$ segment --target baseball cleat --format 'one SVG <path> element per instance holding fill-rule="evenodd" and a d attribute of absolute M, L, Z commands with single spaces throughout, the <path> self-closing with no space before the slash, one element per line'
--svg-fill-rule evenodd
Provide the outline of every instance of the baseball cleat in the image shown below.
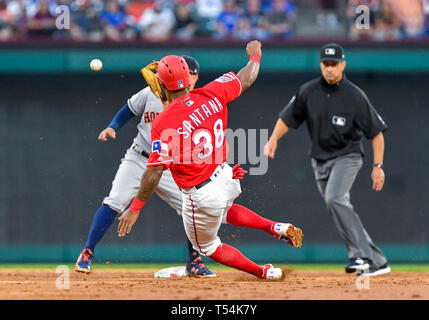
<path fill-rule="evenodd" d="M 281 279 L 283 275 L 283 273 L 281 269 L 279 268 L 275 268 L 272 264 L 268 264 L 263 267 L 263 273 L 262 278 L 267 279 Z"/>
<path fill-rule="evenodd" d="M 202 257 L 196 257 L 192 262 L 188 262 L 186 267 L 186 271 L 187 275 L 202 278 L 209 278 L 216 277 L 216 274 L 205 266 L 201 258 Z"/>
<path fill-rule="evenodd" d="M 300 248 L 302 244 L 302 240 L 304 235 L 301 229 L 296 227 L 291 224 L 287 223 L 276 223 L 272 225 L 272 230 L 276 238 L 279 239 L 283 240 L 295 247 Z"/>
<path fill-rule="evenodd" d="M 370 267 L 368 260 L 364 258 L 351 258 L 350 260 L 349 258 L 349 263 L 345 266 L 345 270 L 347 273 L 351 273 L 359 271 L 364 271 L 369 269 Z"/>
<path fill-rule="evenodd" d="M 93 253 L 91 249 L 85 248 L 81 253 L 78 258 L 76 262 L 74 270 L 78 272 L 81 272 L 89 274 L 91 271 L 91 266 L 93 255 Z"/>
<path fill-rule="evenodd" d="M 382 266 L 378 267 L 370 266 L 369 269 L 360 271 L 357 271 L 358 276 L 359 275 L 368 276 L 377 276 L 386 274 L 391 272 L 391 270 L 387 263 Z"/>

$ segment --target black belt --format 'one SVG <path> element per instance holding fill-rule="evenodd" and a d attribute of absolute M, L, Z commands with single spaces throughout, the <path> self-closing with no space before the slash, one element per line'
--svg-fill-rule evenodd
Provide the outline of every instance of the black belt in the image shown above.
<path fill-rule="evenodd" d="M 203 187 L 212 181 L 211 180 L 210 178 L 206 180 L 199 184 L 195 186 L 194 186 L 197 190 Z M 183 192 L 183 188 L 179 188 L 182 190 Z M 187 189 L 186 187 L 185 189 Z"/>
<path fill-rule="evenodd" d="M 140 154 L 145 157 L 148 158 L 149 158 L 149 154 L 144 151 L 140 151 L 142 152 Z"/>
<path fill-rule="evenodd" d="M 212 181 L 210 178 L 197 185 L 195 187 L 197 190 L 201 188 L 211 182 Z M 224 168 L 224 164 L 222 164 L 220 165 L 222 169 Z"/>
<path fill-rule="evenodd" d="M 140 152 L 139 153 L 136 149 L 136 147 L 135 144 L 132 148 L 138 153 L 147 158 L 149 158 L 149 154 L 143 150 Z"/>
<path fill-rule="evenodd" d="M 211 179 L 210 178 L 197 185 L 195 187 L 197 190 L 201 188 L 211 182 Z"/>

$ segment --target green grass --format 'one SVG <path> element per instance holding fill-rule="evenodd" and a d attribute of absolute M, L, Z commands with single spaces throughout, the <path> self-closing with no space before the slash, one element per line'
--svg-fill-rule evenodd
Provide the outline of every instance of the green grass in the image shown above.
<path fill-rule="evenodd" d="M 184 265 L 182 261 L 177 263 L 113 263 L 109 264 L 101 263 L 94 263 L 92 267 L 96 270 L 134 269 L 160 269 L 175 266 L 180 266 Z M 59 265 L 65 265 L 72 269 L 74 268 L 74 264 L 68 263 L 25 263 L 17 264 L 13 263 L 9 264 L 5 263 L 0 265 L 0 269 L 54 269 Z M 301 264 L 279 265 L 275 265 L 279 267 L 287 267 L 296 270 L 303 270 L 326 271 L 334 270 L 343 271 L 344 265 L 340 264 Z M 429 272 L 429 264 L 390 264 L 392 271 L 409 272 Z M 208 263 L 207 266 L 212 269 L 217 270 L 230 270 L 230 268 L 219 264 Z"/>

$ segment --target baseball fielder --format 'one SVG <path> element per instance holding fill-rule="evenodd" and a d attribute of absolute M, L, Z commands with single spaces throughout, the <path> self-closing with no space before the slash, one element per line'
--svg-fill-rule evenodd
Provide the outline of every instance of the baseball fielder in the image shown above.
<path fill-rule="evenodd" d="M 118 230 L 119 236 L 123 236 L 130 232 L 139 215 L 140 210 L 156 189 L 168 168 L 183 194 L 182 217 L 186 233 L 195 248 L 202 254 L 211 258 L 220 263 L 249 273 L 263 279 L 280 279 L 283 274 L 281 269 L 269 264 L 261 266 L 250 260 L 235 248 L 221 242 L 218 233 L 221 223 L 229 223 L 233 225 L 260 229 L 279 239 L 284 239 L 297 248 L 302 245 L 302 231 L 289 223 L 278 223 L 264 218 L 244 207 L 233 203 L 234 199 L 241 193 L 240 182 L 246 172 L 237 165 L 232 168 L 227 164 L 228 145 L 225 136 L 228 113 L 227 104 L 240 96 L 242 92 L 251 86 L 258 76 L 261 53 L 261 42 L 253 41 L 247 45 L 246 52 L 250 59 L 247 65 L 236 74 L 230 71 L 200 89 L 191 90 L 191 82 L 186 61 L 181 57 L 172 55 L 164 57 L 159 63 L 157 76 L 170 104 L 155 120 L 152 127 L 152 147 L 147 167 L 143 175 L 139 191 L 128 210 L 121 215 Z"/>
<path fill-rule="evenodd" d="M 75 271 L 90 273 L 95 246 L 107 231 L 117 215 L 123 212 L 128 206 L 137 193 L 141 177 L 147 165 L 151 146 L 151 139 L 150 135 L 153 121 L 163 110 L 167 104 L 165 100 L 159 99 L 163 96 L 156 96 L 148 86 L 132 96 L 127 103 L 117 114 L 108 127 L 99 134 L 99 141 L 105 141 L 109 138 L 116 139 L 116 132 L 131 119 L 136 116 L 141 116 L 141 120 L 138 125 L 138 133 L 131 146 L 126 152 L 113 181 L 110 193 L 103 201 L 102 205 L 96 213 L 90 230 L 87 242 L 75 265 Z M 166 170 L 155 191 L 159 196 L 181 215 L 182 209 L 182 195 L 172 177 L 171 172 Z M 213 277 L 216 275 L 204 265 L 198 252 L 193 249 L 188 239 L 188 257 L 186 270 L 189 275 L 200 277 Z M 190 56 L 183 57 L 191 67 L 189 71 L 190 87 L 193 88 L 198 79 L 199 69 L 198 62 Z M 146 74 L 156 70 L 157 63 L 155 62 L 141 70 L 147 80 Z"/>

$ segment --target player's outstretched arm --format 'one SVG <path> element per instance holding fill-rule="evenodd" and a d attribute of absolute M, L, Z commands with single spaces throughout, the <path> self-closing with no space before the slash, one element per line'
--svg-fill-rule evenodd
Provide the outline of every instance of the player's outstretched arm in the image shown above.
<path fill-rule="evenodd" d="M 274 158 L 278 143 L 278 140 L 282 137 L 289 131 L 289 127 L 285 124 L 281 118 L 279 118 L 274 128 L 272 135 L 271 135 L 269 140 L 266 144 L 264 148 L 264 154 L 270 158 Z"/>
<path fill-rule="evenodd" d="M 164 165 L 158 166 L 148 166 L 145 170 L 142 177 L 140 187 L 138 192 L 137 197 L 140 201 L 146 202 L 153 195 L 162 175 L 164 170 Z"/>
<path fill-rule="evenodd" d="M 250 59 L 247 65 L 239 71 L 237 75 L 240 80 L 243 86 L 243 92 L 247 89 L 254 83 L 257 78 L 259 73 L 260 65 L 259 61 L 262 54 L 261 48 L 262 44 L 257 40 L 253 40 L 247 44 L 246 49 L 247 54 Z"/>
<path fill-rule="evenodd" d="M 109 138 L 115 139 L 116 137 L 116 131 L 117 131 L 135 116 L 131 111 L 128 106 L 128 104 L 127 104 L 121 108 L 116 114 L 106 129 L 103 130 L 99 135 L 98 139 L 101 141 L 105 141 Z"/>
<path fill-rule="evenodd" d="M 98 139 L 99 141 L 103 141 L 103 142 L 108 140 L 108 138 L 116 139 L 116 132 L 113 128 L 109 127 L 100 132 Z"/>
<path fill-rule="evenodd" d="M 140 210 L 142 206 L 146 203 L 153 194 L 159 182 L 164 170 L 164 166 L 162 164 L 161 166 L 147 167 L 142 177 L 140 187 L 137 196 L 133 201 L 129 209 L 124 212 L 118 219 L 119 220 L 118 231 L 118 236 L 122 237 L 129 233 L 130 233 L 132 227 L 138 219 Z"/>

